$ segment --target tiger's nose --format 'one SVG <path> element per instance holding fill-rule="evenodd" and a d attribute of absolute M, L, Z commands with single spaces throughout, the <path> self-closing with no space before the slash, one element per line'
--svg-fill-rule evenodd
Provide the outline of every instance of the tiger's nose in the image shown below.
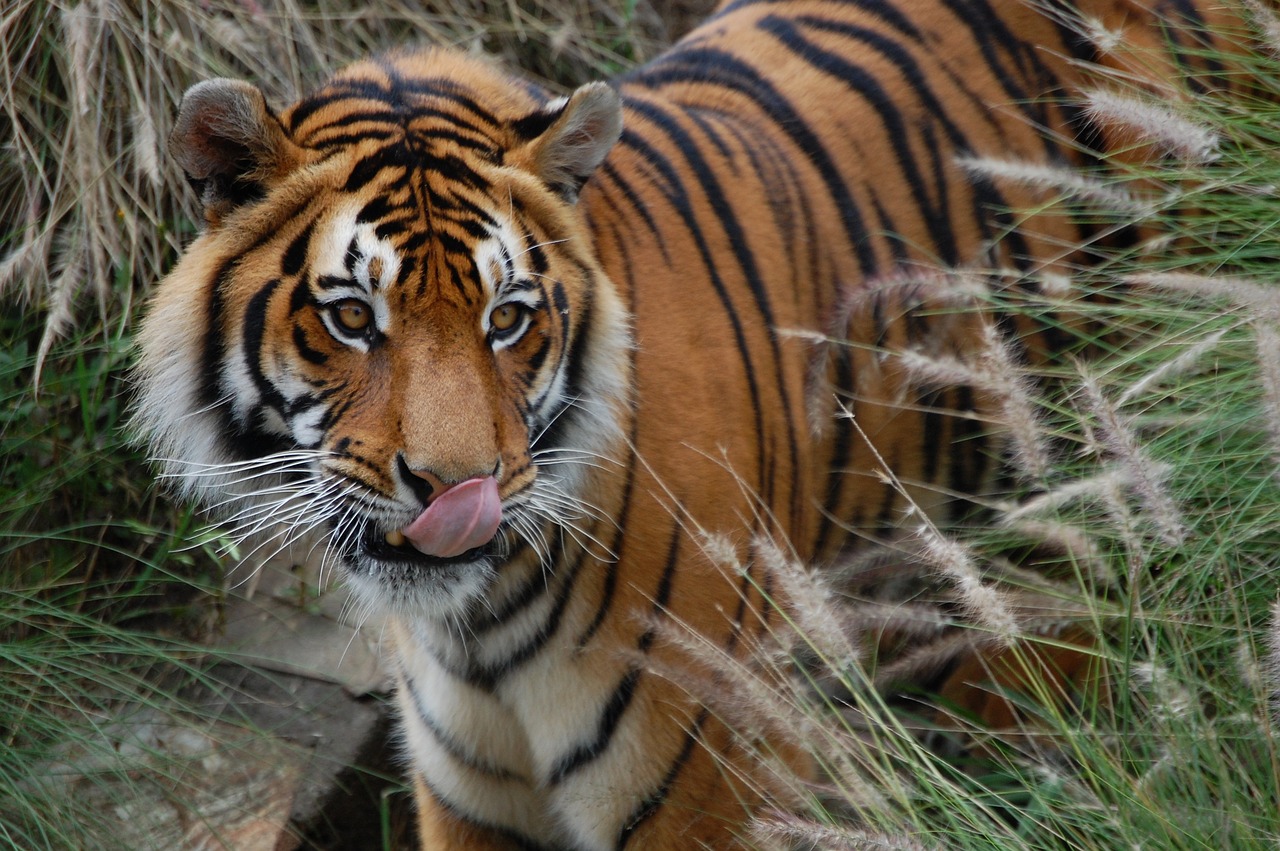
<path fill-rule="evenodd" d="M 402 454 L 396 458 L 401 480 L 405 483 L 424 506 L 429 505 L 432 501 L 451 486 L 430 470 L 425 468 L 411 468 Z"/>
<path fill-rule="evenodd" d="M 480 469 L 461 471 L 459 476 L 441 475 L 430 468 L 410 466 L 403 454 L 398 454 L 396 460 L 400 478 L 424 507 L 429 506 L 432 502 L 454 486 L 472 478 L 483 478 L 497 475 L 499 465 L 495 464 L 492 469 Z"/>

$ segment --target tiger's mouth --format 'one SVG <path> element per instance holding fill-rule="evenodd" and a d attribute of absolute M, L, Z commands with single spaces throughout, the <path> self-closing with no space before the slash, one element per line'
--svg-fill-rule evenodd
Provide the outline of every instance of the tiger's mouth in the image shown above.
<path fill-rule="evenodd" d="M 369 520 L 365 524 L 356 542 L 352 555 L 381 563 L 414 566 L 429 569 L 470 564 L 495 555 L 493 551 L 494 542 L 470 548 L 458 554 L 446 557 L 427 554 L 412 546 L 402 533 L 397 530 L 389 532 L 382 530 L 376 522 Z"/>
<path fill-rule="evenodd" d="M 344 541 L 341 555 L 347 587 L 372 610 L 381 610 L 411 618 L 446 619 L 467 613 L 489 590 L 496 580 L 506 544 L 502 530 L 490 541 L 454 554 L 440 556 L 422 552 L 406 538 L 402 543 L 396 530 L 388 533 L 385 523 L 375 518 L 366 518 L 358 529 L 335 533 Z"/>
<path fill-rule="evenodd" d="M 418 565 L 433 567 L 472 563 L 486 555 L 496 540 L 503 521 L 503 510 L 497 479 L 490 476 L 473 478 L 444 488 L 432 496 L 426 507 L 404 525 L 390 528 L 367 519 L 357 538 L 358 555 L 382 564 Z"/>

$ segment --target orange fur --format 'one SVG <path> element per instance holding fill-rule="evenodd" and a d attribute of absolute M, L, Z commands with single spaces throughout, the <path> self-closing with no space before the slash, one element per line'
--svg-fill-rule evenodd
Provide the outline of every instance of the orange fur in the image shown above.
<path fill-rule="evenodd" d="M 1063 216 L 1026 221 L 1004 211 L 1041 205 L 1042 193 L 967 177 L 955 159 L 970 153 L 1048 163 L 1078 163 L 1070 98 L 1090 51 L 1021 0 L 985 5 L 906 0 L 887 6 L 799 0 L 783 3 L 729 3 L 666 56 L 608 88 L 586 86 L 562 104 L 474 59 L 445 51 L 397 54 L 355 65 L 277 117 L 239 83 L 210 83 L 179 120 L 174 152 L 199 182 L 210 225 L 160 287 L 141 335 L 139 424 L 190 495 L 216 501 L 225 485 L 253 505 L 259 475 L 311 488 L 278 510 L 297 525 L 323 521 L 362 598 L 396 614 L 400 699 L 425 848 L 734 848 L 771 781 L 724 725 L 678 685 L 651 672 L 688 663 L 653 624 L 679 624 L 735 656 L 776 617 L 764 598 L 770 579 L 746 552 L 752 537 L 777 539 L 804 563 L 824 564 L 863 537 L 893 531 L 907 502 L 875 475 L 879 456 L 937 513 L 959 510 L 940 494 L 984 488 L 991 473 L 982 394 L 963 386 L 927 392 L 882 354 L 910 348 L 964 355 L 978 320 L 928 308 L 950 296 L 909 281 L 936 265 L 998 264 L 1029 278 L 1066 261 L 1088 230 Z M 414 476 L 446 485 L 493 474 L 514 523 L 473 561 L 446 565 L 392 555 L 377 541 L 424 510 Z M 706 532 L 737 542 L 747 575 L 729 582 L 704 550 Z M 1134 4 L 1102 1 L 1087 12 L 1156 35 L 1154 20 Z M 376 318 L 369 332 L 338 327 L 337 299 L 354 299 Z M 488 324 L 498 306 L 517 306 L 520 332 L 504 336 Z M 837 414 L 850 409 L 872 446 Z M 518 513 L 539 494 L 543 512 Z"/>

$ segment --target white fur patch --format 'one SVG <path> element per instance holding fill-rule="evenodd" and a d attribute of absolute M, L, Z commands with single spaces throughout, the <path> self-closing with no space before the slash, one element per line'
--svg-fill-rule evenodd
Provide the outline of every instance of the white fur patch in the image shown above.
<path fill-rule="evenodd" d="M 399 274 L 401 260 L 391 241 L 377 238 L 375 224 L 368 222 L 356 222 L 360 207 L 353 205 L 342 209 L 328 217 L 323 235 L 316 240 L 313 258 L 313 272 L 319 276 L 350 280 L 350 285 L 326 290 L 321 297 L 322 303 L 329 304 L 354 297 L 371 307 L 375 327 L 385 334 L 390 326 L 391 315 L 386 293 Z M 332 321 L 326 314 L 324 321 L 331 334 L 340 342 L 368 352 L 368 343 L 343 334 L 332 325 Z M 354 244 L 355 258 L 349 277 L 347 265 L 351 260 L 349 253 Z"/>

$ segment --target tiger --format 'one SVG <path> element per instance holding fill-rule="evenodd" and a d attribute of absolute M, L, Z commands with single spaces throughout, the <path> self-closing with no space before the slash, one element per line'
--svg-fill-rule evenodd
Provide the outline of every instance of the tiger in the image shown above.
<path fill-rule="evenodd" d="M 353 64 L 279 111 L 252 82 L 218 78 L 191 86 L 179 106 L 169 149 L 199 197 L 203 227 L 151 296 L 138 335 L 134 424 L 181 498 L 322 536 L 358 601 L 389 616 L 398 711 L 421 845 L 429 850 L 742 848 L 754 816 L 770 805 L 753 758 L 726 721 L 664 670 L 688 661 L 663 628 L 676 625 L 732 657 L 778 620 L 788 601 L 751 556 L 752 541 L 779 540 L 796 561 L 822 569 L 867 540 L 891 535 L 918 506 L 945 517 L 993 476 L 995 440 L 981 429 L 981 395 L 966 385 L 919 391 L 882 351 L 889 346 L 963 352 L 977 333 L 962 311 L 926 310 L 932 296 L 905 285 L 917 270 L 989 264 L 1031 279 L 1074 259 L 1093 232 L 1080 218 L 1022 213 L 1046 206 L 1046 190 L 999 179 L 963 164 L 986 155 L 1057 167 L 1089 167 L 1099 134 L 1075 99 L 1088 63 L 1117 64 L 1076 22 L 1148 44 L 1170 74 L 1191 51 L 1185 32 L 1212 19 L 1189 0 L 1085 0 L 1040 10 L 1020 0 L 727 0 L 662 56 L 562 97 L 481 57 L 445 48 L 403 48 Z M 805 777 L 813 760 L 778 741 L 775 751 Z M 727 579 L 710 542 L 735 551 L 743 567 Z M 1049 352 L 1061 341 L 1028 335 L 1019 345 Z"/>

